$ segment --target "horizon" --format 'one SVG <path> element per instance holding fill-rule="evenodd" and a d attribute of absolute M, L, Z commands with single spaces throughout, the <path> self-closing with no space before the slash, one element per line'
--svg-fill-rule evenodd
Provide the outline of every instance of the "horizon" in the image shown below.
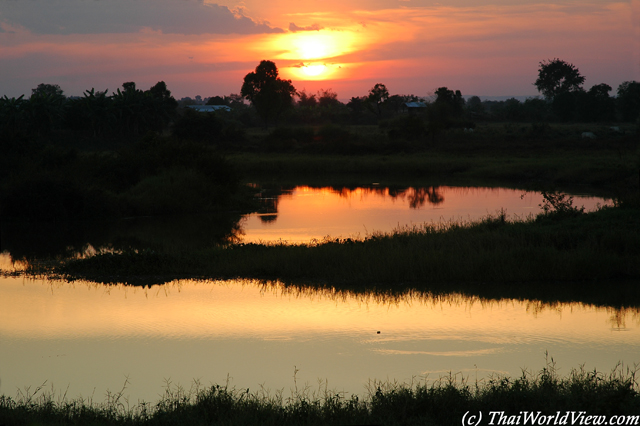
<path fill-rule="evenodd" d="M 275 61 L 282 78 L 291 80 L 297 90 L 315 94 L 319 89 L 331 89 L 342 99 L 365 95 L 377 83 L 385 84 L 390 93 L 427 97 L 439 87 L 459 90 L 466 96 L 526 98 L 540 96 L 534 85 L 540 62 L 558 58 L 575 65 L 586 78 L 584 88 L 605 82 L 615 90 L 623 81 L 640 81 L 640 0 L 621 1 L 607 0 L 579 3 L 563 0 L 505 2 L 501 0 L 453 0 L 445 4 L 424 0 L 353 0 L 348 3 L 330 0 L 319 5 L 303 1 L 276 0 L 267 4 L 252 0 L 239 3 L 207 0 L 156 0 L 93 2 L 74 0 L 35 0 L 28 2 L 3 2 L 0 8 L 0 67 L 4 72 L 0 84 L 0 96 L 27 96 L 39 83 L 58 84 L 67 96 L 80 96 L 89 89 L 116 91 L 124 82 L 133 81 L 144 90 L 163 80 L 176 99 L 199 96 L 207 97 L 239 93 L 243 78 L 264 59 Z"/>

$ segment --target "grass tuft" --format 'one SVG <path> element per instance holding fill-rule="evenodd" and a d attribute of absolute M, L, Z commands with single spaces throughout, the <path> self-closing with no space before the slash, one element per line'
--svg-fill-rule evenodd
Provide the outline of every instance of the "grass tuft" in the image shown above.
<path fill-rule="evenodd" d="M 41 392 L 42 386 L 33 392 L 21 393 L 14 397 L 0 396 L 0 424 L 21 425 L 208 425 L 325 425 L 329 424 L 426 425 L 459 425 L 467 412 L 482 413 L 486 422 L 492 411 L 502 412 L 505 416 L 533 415 L 552 416 L 583 412 L 585 416 L 622 416 L 633 424 L 637 424 L 640 407 L 640 390 L 636 374 L 639 369 L 618 365 L 608 374 L 586 370 L 582 366 L 571 370 L 567 376 L 559 376 L 552 358 L 547 357 L 547 366 L 535 374 L 523 369 L 521 377 L 493 376 L 487 380 L 471 382 L 466 378 L 451 373 L 429 384 L 426 380 L 409 383 L 370 381 L 365 397 L 332 391 L 320 382 L 317 390 L 297 387 L 294 374 L 294 386 L 290 396 L 285 398 L 282 391 L 273 393 L 263 388 L 253 391 L 217 385 L 202 389 L 198 382 L 188 390 L 167 383 L 166 392 L 156 404 L 141 402 L 131 407 L 120 392 L 109 396 L 104 403 L 81 399 L 70 401 L 63 397 L 56 400 L 51 393 Z"/>

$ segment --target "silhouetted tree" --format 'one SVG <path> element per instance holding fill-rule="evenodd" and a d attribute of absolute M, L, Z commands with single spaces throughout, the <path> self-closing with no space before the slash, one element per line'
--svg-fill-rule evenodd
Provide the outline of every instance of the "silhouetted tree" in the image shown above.
<path fill-rule="evenodd" d="M 365 106 L 364 104 L 367 98 L 365 97 L 352 97 L 348 103 L 347 102 L 347 107 L 351 109 L 354 113 L 360 113 L 364 111 L 365 110 Z"/>
<path fill-rule="evenodd" d="M 315 94 L 310 94 L 312 95 L 307 94 L 305 90 L 304 90 L 298 93 L 298 95 L 299 99 L 297 103 L 298 106 L 304 108 L 312 108 L 316 107 L 318 103 Z"/>
<path fill-rule="evenodd" d="M 32 89 L 32 94 L 27 105 L 27 114 L 30 124 L 38 135 L 46 134 L 55 128 L 59 127 L 62 122 L 64 114 L 63 110 L 66 99 L 62 91 L 58 85 L 46 84 L 39 84 L 36 89 Z"/>
<path fill-rule="evenodd" d="M 518 99 L 514 98 L 508 98 L 504 103 L 504 118 L 509 121 L 519 121 L 523 120 L 524 116 L 522 108 L 522 103 Z"/>
<path fill-rule="evenodd" d="M 439 87 L 435 93 L 437 97 L 434 103 L 440 107 L 444 107 L 447 117 L 461 117 L 464 109 L 465 101 L 461 94 L 460 90 L 453 91 L 448 89 L 447 87 Z"/>
<path fill-rule="evenodd" d="M 50 84 L 40 83 L 36 88 L 32 89 L 32 96 L 42 96 L 59 97 L 63 97 L 63 91 L 58 84 Z"/>
<path fill-rule="evenodd" d="M 537 88 L 547 99 L 551 100 L 560 94 L 580 90 L 585 78 L 574 65 L 556 58 L 552 60 L 540 62 L 538 77 L 534 84 Z"/>
<path fill-rule="evenodd" d="M 160 81 L 157 83 L 148 90 L 148 93 L 152 95 L 154 98 L 166 101 L 171 104 L 176 104 L 177 106 L 177 102 L 171 95 L 171 91 L 168 90 L 165 81 Z"/>
<path fill-rule="evenodd" d="M 617 103 L 621 118 L 624 121 L 630 122 L 640 118 L 640 82 L 632 81 L 626 81 L 619 85 L 617 92 Z"/>
<path fill-rule="evenodd" d="M 320 107 L 327 108 L 334 106 L 339 106 L 340 102 L 337 98 L 338 94 L 330 89 L 325 90 L 321 88 L 318 92 L 318 103 Z"/>
<path fill-rule="evenodd" d="M 149 90 L 144 92 L 144 99 L 143 101 L 146 105 L 146 113 L 150 115 L 147 121 L 152 130 L 160 131 L 169 124 L 176 114 L 178 103 L 171 95 L 164 81 L 160 81 L 156 85 L 152 86 Z"/>
<path fill-rule="evenodd" d="M 9 98 L 5 95 L 0 100 L 0 139 L 22 132 L 27 133 L 29 127 L 27 105 L 29 101 L 24 99 L 24 94 L 17 98 Z"/>
<path fill-rule="evenodd" d="M 382 106 L 385 101 L 389 98 L 389 93 L 385 85 L 378 82 L 369 92 L 367 99 L 367 103 L 373 112 L 375 112 L 379 118 L 382 114 Z"/>
<path fill-rule="evenodd" d="M 115 117 L 111 98 L 106 96 L 108 89 L 102 92 L 97 91 L 93 88 L 84 92 L 84 97 L 70 101 L 67 116 L 67 122 L 69 126 L 77 131 L 87 133 L 94 137 L 101 135 L 108 132 L 113 124 Z"/>
<path fill-rule="evenodd" d="M 578 105 L 579 113 L 583 120 L 590 122 L 601 121 L 609 121 L 615 119 L 615 99 L 610 97 L 609 93 L 612 89 L 612 87 L 606 84 L 602 83 L 592 87 L 578 99 Z"/>
<path fill-rule="evenodd" d="M 387 109 L 391 111 L 396 114 L 400 112 L 403 108 L 403 104 L 411 101 L 409 96 L 399 95 L 390 95 L 385 104 Z"/>
<path fill-rule="evenodd" d="M 481 100 L 478 96 L 471 96 L 466 103 L 467 110 L 473 115 L 479 116 L 480 115 L 484 114 L 485 110 Z"/>
<path fill-rule="evenodd" d="M 263 120 L 266 127 L 273 118 L 277 120 L 284 110 L 292 106 L 292 102 L 296 91 L 290 80 L 283 80 L 278 77 L 278 70 L 275 63 L 271 61 L 263 60 L 256 68 L 254 72 L 249 73 L 245 76 L 241 91 L 242 96 L 249 100 L 255 108 Z"/>
<path fill-rule="evenodd" d="M 122 84 L 123 88 L 123 91 L 126 92 L 135 92 L 136 90 L 136 83 L 134 82 L 126 82 Z"/>
<path fill-rule="evenodd" d="M 209 98 L 205 105 L 227 105 L 228 107 L 229 103 L 228 100 L 225 99 L 219 96 L 214 96 L 210 98 Z"/>

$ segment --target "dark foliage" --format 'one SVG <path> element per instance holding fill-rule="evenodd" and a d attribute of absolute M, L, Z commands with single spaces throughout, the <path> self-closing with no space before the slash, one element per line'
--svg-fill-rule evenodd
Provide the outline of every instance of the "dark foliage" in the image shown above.
<path fill-rule="evenodd" d="M 292 106 L 293 98 L 296 91 L 290 80 L 284 80 L 278 77 L 278 69 L 273 61 L 262 60 L 255 70 L 245 76 L 241 91 L 241 95 L 250 101 L 256 109 L 263 120 L 266 127 L 270 123 L 278 120 L 284 111 Z"/>
<path fill-rule="evenodd" d="M 183 113 L 175 122 L 172 129 L 173 134 L 176 138 L 194 141 L 204 142 L 215 145 L 228 146 L 245 140 L 245 131 L 243 125 L 239 122 L 230 118 L 225 112 L 200 112 L 186 108 Z"/>
<path fill-rule="evenodd" d="M 538 77 L 534 84 L 543 95 L 548 99 L 553 99 L 557 96 L 564 93 L 579 91 L 586 78 L 581 75 L 577 67 L 560 59 L 556 58 L 555 59 L 540 62 Z"/>

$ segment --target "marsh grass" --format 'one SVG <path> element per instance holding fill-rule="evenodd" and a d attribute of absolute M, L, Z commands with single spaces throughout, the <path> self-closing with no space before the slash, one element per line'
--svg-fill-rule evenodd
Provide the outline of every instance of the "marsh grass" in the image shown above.
<path fill-rule="evenodd" d="M 26 270 L 25 274 L 44 274 L 69 280 L 86 279 L 98 282 L 146 285 L 166 282 L 179 278 L 226 279 L 251 278 L 322 287 L 328 286 L 360 292 L 375 289 L 402 291 L 409 289 L 439 292 L 459 291 L 486 297 L 504 297 L 609 303 L 615 306 L 640 303 L 640 215 L 637 208 L 606 207 L 592 213 L 560 214 L 557 209 L 535 217 L 511 219 L 504 210 L 475 222 L 430 223 L 400 228 L 391 233 L 373 233 L 360 238 L 330 238 L 299 245 L 290 245 L 285 241 L 261 244 L 234 244 L 180 251 L 131 250 L 119 252 L 107 252 L 80 259 L 63 259 L 43 264 L 33 263 Z"/>
<path fill-rule="evenodd" d="M 560 375 L 552 358 L 547 357 L 547 366 L 535 374 L 523 368 L 521 377 L 495 376 L 475 381 L 454 372 L 431 381 L 425 378 L 406 383 L 372 380 L 367 384 L 365 396 L 351 395 L 329 389 L 326 382 L 319 381 L 317 388 L 298 385 L 294 368 L 294 385 L 286 398 L 282 389 L 274 392 L 262 387 L 254 391 L 231 387 L 228 380 L 224 386 L 216 385 L 204 388 L 197 381 L 189 390 L 167 383 L 164 395 L 155 404 L 144 402 L 132 405 L 123 396 L 127 382 L 120 392 L 108 394 L 105 403 L 96 403 L 93 398 L 70 400 L 64 395 L 56 397 L 54 392 L 43 391 L 43 387 L 20 393 L 14 397 L 0 396 L 0 424 L 15 425 L 238 425 L 326 425 L 330 424 L 427 425 L 458 425 L 467 411 L 474 413 L 483 412 L 486 419 L 490 411 L 500 411 L 516 416 L 522 411 L 554 415 L 558 413 L 585 411 L 585 415 L 626 416 L 634 425 L 639 421 L 640 397 L 637 375 L 638 367 L 617 366 L 608 374 L 586 370 L 583 366 L 573 369 L 565 376 Z"/>

